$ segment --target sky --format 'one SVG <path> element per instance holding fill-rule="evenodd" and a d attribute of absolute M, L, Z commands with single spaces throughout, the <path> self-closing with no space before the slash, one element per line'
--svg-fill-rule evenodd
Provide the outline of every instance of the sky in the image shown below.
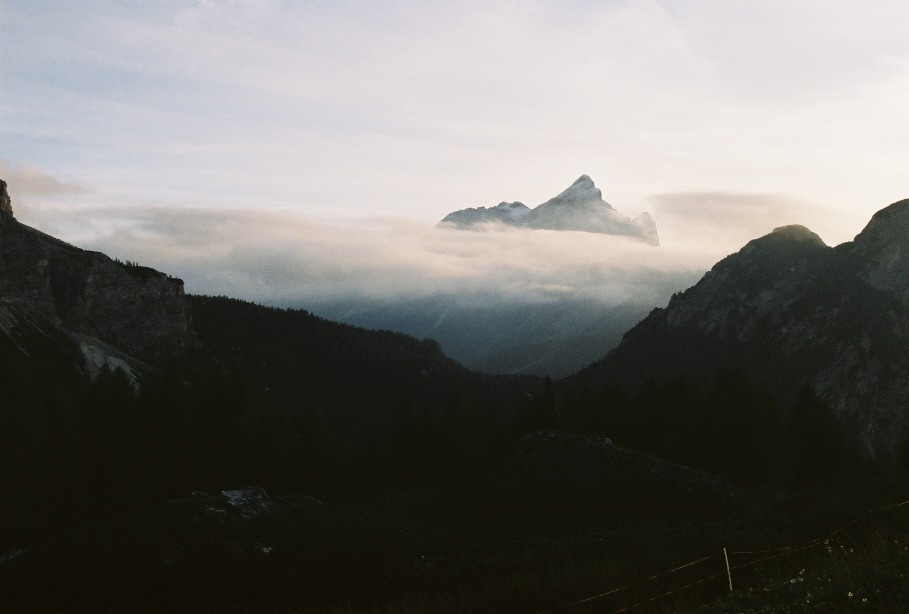
<path fill-rule="evenodd" d="M 541 298 L 566 293 L 595 294 L 611 301 L 654 294 L 644 279 L 686 279 L 778 225 L 803 223 L 832 245 L 853 239 L 876 210 L 909 196 L 909 5 L 901 0 L 854 1 L 732 0 L 527 0 L 512 2 L 202 0 L 133 2 L 116 0 L 0 0 L 0 177 L 8 181 L 17 219 L 65 240 L 182 276 L 189 292 L 220 293 L 274 303 L 325 295 L 351 298 L 476 290 Z M 473 232 L 438 229 L 434 224 L 452 210 L 518 200 L 533 207 L 558 193 L 583 173 L 591 176 L 613 207 L 630 216 L 649 210 L 658 224 L 662 246 L 652 249 L 603 235 L 491 229 Z"/>

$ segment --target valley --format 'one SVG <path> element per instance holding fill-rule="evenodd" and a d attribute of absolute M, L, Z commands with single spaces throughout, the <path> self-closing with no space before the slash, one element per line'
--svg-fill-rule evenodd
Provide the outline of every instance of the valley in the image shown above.
<path fill-rule="evenodd" d="M 0 421 L 0 483 L 7 503 L 0 512 L 0 586 L 9 611 L 105 611 L 190 610 L 370 612 L 544 611 L 566 607 L 596 611 L 708 611 L 789 606 L 794 612 L 849 608 L 855 595 L 873 609 L 905 604 L 904 532 L 909 488 L 908 419 L 900 400 L 908 379 L 903 240 L 909 235 L 908 200 L 881 210 L 854 242 L 830 248 L 804 227 L 781 227 L 721 261 L 697 283 L 648 315 L 627 315 L 630 329 L 584 368 L 560 378 L 474 371 L 446 355 L 435 340 L 336 322 L 301 309 L 267 307 L 226 297 L 184 295 L 182 282 L 152 269 L 74 247 L 17 222 L 4 186 L 0 228 Z M 725 547 L 739 557 L 754 550 L 781 550 L 777 559 L 741 559 L 730 594 L 717 558 Z M 640 580 L 709 555 L 716 565 L 651 587 Z M 584 600 L 630 583 L 623 595 Z M 521 322 L 533 317 L 520 312 L 500 315 Z"/>

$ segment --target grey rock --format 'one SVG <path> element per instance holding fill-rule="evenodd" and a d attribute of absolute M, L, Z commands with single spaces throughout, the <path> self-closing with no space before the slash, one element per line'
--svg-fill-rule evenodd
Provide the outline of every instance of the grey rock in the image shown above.
<path fill-rule="evenodd" d="M 497 222 L 513 226 L 537 229 L 569 231 L 582 231 L 631 237 L 652 245 L 660 245 L 656 225 L 649 213 L 644 213 L 633 219 L 623 215 L 602 199 L 602 192 L 587 175 L 582 175 L 560 194 L 532 209 L 519 202 L 503 202 L 492 208 L 481 207 L 464 209 L 448 214 L 439 224 L 460 228 L 469 228 L 479 224 Z"/>

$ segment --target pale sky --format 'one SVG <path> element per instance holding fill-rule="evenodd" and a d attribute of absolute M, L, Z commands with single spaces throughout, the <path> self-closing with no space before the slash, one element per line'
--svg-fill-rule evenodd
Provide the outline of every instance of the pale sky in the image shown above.
<path fill-rule="evenodd" d="M 585 172 L 594 179 L 608 201 L 627 216 L 650 210 L 661 233 L 663 255 L 643 257 L 655 270 L 654 257 L 688 270 L 699 269 L 778 225 L 801 222 L 832 245 L 853 238 L 877 209 L 909 196 L 909 9 L 905 0 L 742 1 L 719 0 L 407 2 L 231 1 L 0 0 L 0 176 L 9 182 L 17 218 L 66 240 L 183 275 L 190 291 L 209 292 L 219 275 L 251 275 L 267 286 L 272 272 L 242 264 L 241 254 L 269 252 L 293 276 L 316 267 L 328 278 L 390 275 L 429 285 L 447 276 L 476 280 L 498 255 L 498 238 L 516 263 L 555 250 L 577 276 L 627 252 L 608 238 L 573 240 L 579 255 L 547 234 L 442 235 L 432 225 L 451 210 L 515 200 L 534 206 L 556 194 Z M 528 263 L 519 278 L 538 284 L 539 263 Z M 388 244 L 398 242 L 404 251 L 388 257 Z"/>

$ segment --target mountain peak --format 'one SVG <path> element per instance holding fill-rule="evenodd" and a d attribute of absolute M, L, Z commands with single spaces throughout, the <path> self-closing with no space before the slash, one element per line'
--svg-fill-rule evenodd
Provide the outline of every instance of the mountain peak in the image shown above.
<path fill-rule="evenodd" d="M 544 204 L 552 203 L 556 201 L 561 202 L 577 202 L 602 201 L 602 191 L 596 187 L 592 179 L 584 173 L 567 188 L 559 194 L 545 203 Z"/>
<path fill-rule="evenodd" d="M 651 245 L 660 245 L 655 223 L 649 214 L 644 213 L 633 219 L 623 215 L 602 199 L 602 192 L 588 175 L 583 174 L 557 196 L 531 209 L 519 202 L 503 202 L 494 207 L 488 208 L 483 207 L 463 209 L 448 214 L 440 223 L 465 229 L 478 224 L 497 222 L 525 228 L 564 231 L 579 231 L 624 236 L 639 240 Z"/>
<path fill-rule="evenodd" d="M 909 260 L 909 198 L 892 204 L 876 213 L 862 231 L 857 235 L 852 243 L 844 246 L 846 250 L 852 252 L 862 264 L 862 276 L 871 286 L 884 290 L 894 292 L 905 304 L 909 305 Z"/>
<path fill-rule="evenodd" d="M 909 198 L 896 202 L 876 212 L 866 226 L 854 239 L 857 244 L 877 241 L 886 237 L 892 237 L 896 235 L 903 236 L 909 228 Z"/>
<path fill-rule="evenodd" d="M 804 241 L 822 246 L 826 246 L 821 237 L 803 225 L 793 224 L 774 228 L 772 232 L 766 236 L 772 236 L 778 239 L 785 239 L 797 241 Z"/>

